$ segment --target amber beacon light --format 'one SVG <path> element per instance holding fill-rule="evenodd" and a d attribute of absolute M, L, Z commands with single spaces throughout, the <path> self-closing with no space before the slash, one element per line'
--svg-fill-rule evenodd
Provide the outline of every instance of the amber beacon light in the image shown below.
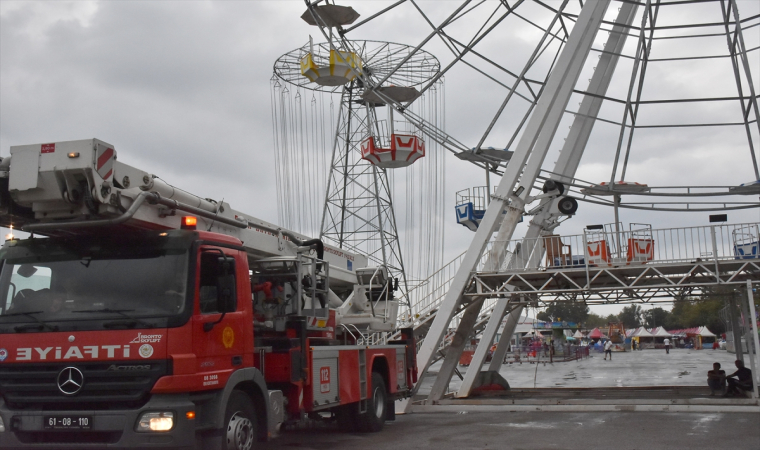
<path fill-rule="evenodd" d="M 181 225 L 181 229 L 194 230 L 196 229 L 197 223 L 197 218 L 193 216 L 183 216 L 182 218 Z"/>

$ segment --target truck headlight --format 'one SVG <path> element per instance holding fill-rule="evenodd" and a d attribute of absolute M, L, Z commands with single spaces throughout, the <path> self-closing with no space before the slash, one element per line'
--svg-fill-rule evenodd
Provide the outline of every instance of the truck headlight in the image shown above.
<path fill-rule="evenodd" d="M 168 431 L 173 428 L 174 416 L 174 412 L 148 412 L 141 415 L 136 431 L 141 432 L 157 432 Z"/>

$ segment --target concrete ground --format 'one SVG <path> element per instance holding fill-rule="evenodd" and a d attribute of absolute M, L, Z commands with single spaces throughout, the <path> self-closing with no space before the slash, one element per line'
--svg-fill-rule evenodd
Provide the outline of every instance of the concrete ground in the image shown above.
<path fill-rule="evenodd" d="M 535 450 L 544 449 L 581 450 L 613 448 L 617 450 L 669 450 L 678 449 L 701 450 L 755 450 L 760 448 L 760 413 L 719 413 L 707 414 L 685 413 L 643 413 L 637 412 L 589 413 L 522 412 L 470 413 L 420 413 L 398 416 L 396 422 L 388 422 L 382 432 L 369 434 L 347 433 L 331 428 L 287 432 L 261 449 L 379 450 L 434 449 L 438 450 L 495 449 Z"/>
<path fill-rule="evenodd" d="M 340 432 L 334 424 L 314 429 L 289 431 L 261 448 L 267 449 L 366 450 L 434 449 L 439 450 L 487 449 L 491 448 L 536 450 L 540 449 L 585 450 L 597 448 L 613 448 L 617 450 L 725 449 L 738 450 L 760 450 L 760 412 L 683 412 L 621 411 L 599 412 L 507 411 L 463 404 L 449 404 L 436 407 L 438 412 L 419 412 L 397 416 L 396 422 L 388 422 L 381 433 L 368 434 Z M 651 397 L 663 392 L 688 391 L 691 397 L 703 386 L 707 396 L 706 373 L 714 362 L 720 362 L 727 371 L 733 370 L 734 355 L 723 351 L 704 350 L 698 351 L 677 349 L 666 355 L 663 349 L 613 354 L 613 361 L 604 361 L 602 354 L 592 354 L 591 358 L 578 361 L 549 364 L 521 364 L 503 365 L 501 373 L 517 391 L 530 391 L 535 384 L 539 391 L 580 392 L 594 387 L 608 392 L 623 388 L 628 399 L 644 386 L 653 386 Z M 429 378 L 424 381 L 421 391 L 429 390 L 433 380 Z M 450 388 L 455 391 L 461 381 L 455 376 Z M 440 362 L 431 369 L 437 371 Z M 672 390 L 663 386 L 676 386 Z"/>
<path fill-rule="evenodd" d="M 603 353 L 597 353 L 592 350 L 589 358 L 576 361 L 550 363 L 546 362 L 502 365 L 500 373 L 513 388 L 585 388 L 608 387 L 659 386 L 706 386 L 706 374 L 714 362 L 719 362 L 728 375 L 736 370 L 734 363 L 735 355 L 724 350 L 703 350 L 671 349 L 670 354 L 666 354 L 664 350 L 645 350 L 613 353 L 612 360 L 605 361 Z M 434 377 L 425 378 L 420 390 L 420 394 L 428 393 Z M 450 391 L 456 391 L 462 382 L 456 375 L 451 380 Z M 441 363 L 439 362 L 431 366 L 430 375 L 436 375 Z M 464 374 L 470 367 L 459 366 L 459 370 Z"/>

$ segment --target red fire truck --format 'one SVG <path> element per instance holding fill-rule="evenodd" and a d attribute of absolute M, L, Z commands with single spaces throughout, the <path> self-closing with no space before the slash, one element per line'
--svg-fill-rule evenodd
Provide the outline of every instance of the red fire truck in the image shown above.
<path fill-rule="evenodd" d="M 156 176 L 117 161 L 114 146 L 96 139 L 11 147 L 11 155 L 0 162 L 0 225 L 32 234 L 24 240 L 10 236 L 0 251 L 0 448 L 174 448 L 247 449 L 274 436 L 281 427 L 310 420 L 336 420 L 345 430 L 378 431 L 394 416 L 394 401 L 408 396 L 417 375 L 412 332 L 402 332 L 403 339 L 387 343 L 376 337 L 395 328 L 399 302 L 393 299 L 394 284 L 384 267 L 367 267 L 367 258 L 291 232 L 232 209 L 228 203 L 199 197 L 169 185 Z"/>

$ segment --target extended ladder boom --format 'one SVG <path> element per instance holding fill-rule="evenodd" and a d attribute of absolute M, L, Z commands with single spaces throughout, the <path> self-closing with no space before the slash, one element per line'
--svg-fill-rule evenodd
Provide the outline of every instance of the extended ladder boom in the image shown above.
<path fill-rule="evenodd" d="M 236 237 L 241 240 L 249 253 L 257 258 L 295 256 L 299 246 L 315 244 L 313 240 L 265 221 L 235 210 L 228 203 L 200 197 L 170 185 L 155 175 L 118 161 L 114 146 L 97 139 L 83 140 L 11 147 L 11 156 L 4 158 L 0 164 L 0 225 L 49 236 L 91 233 L 94 226 L 147 229 L 179 229 L 183 211 L 198 216 L 198 228 Z M 330 263 L 332 281 L 356 284 L 355 269 L 367 267 L 367 258 L 325 245 L 323 258 Z"/>
<path fill-rule="evenodd" d="M 368 258 L 323 243 L 233 209 L 228 203 L 198 196 L 172 186 L 155 175 L 118 161 L 115 146 L 96 139 L 16 146 L 10 148 L 11 156 L 0 160 L 0 225 L 46 236 L 86 236 L 98 233 L 120 233 L 138 230 L 165 230 L 181 228 L 183 213 L 197 217 L 197 228 L 237 238 L 242 242 L 250 261 L 278 264 L 277 259 L 298 258 L 316 249 L 316 259 L 329 262 L 329 270 L 320 275 L 330 280 L 319 288 L 327 294 L 320 294 L 320 304 L 336 309 L 339 322 L 356 331 L 389 331 L 395 328 L 398 306 L 392 295 L 392 283 L 384 267 L 367 267 Z"/>

